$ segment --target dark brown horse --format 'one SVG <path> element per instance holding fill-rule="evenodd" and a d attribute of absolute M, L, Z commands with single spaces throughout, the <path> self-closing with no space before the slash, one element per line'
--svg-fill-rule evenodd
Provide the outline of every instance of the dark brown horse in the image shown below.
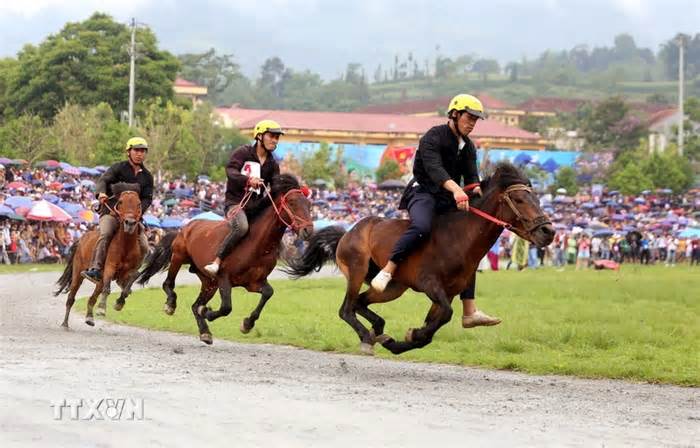
<path fill-rule="evenodd" d="M 200 340 L 208 344 L 213 342 L 206 320 L 212 321 L 231 312 L 231 287 L 241 286 L 252 292 L 259 292 L 261 296 L 258 306 L 241 324 L 241 331 L 246 334 L 252 329 L 266 303 L 275 292 L 266 279 L 277 263 L 281 240 L 286 228 L 290 227 L 304 240 L 314 231 L 310 213 L 311 205 L 295 177 L 284 173 L 273 179 L 269 196 L 250 204 L 245 210 L 251 225 L 247 235 L 222 262 L 216 278 L 209 276 L 202 268 L 214 258 L 217 249 L 230 229 L 227 222 L 193 221 L 180 230 L 166 235 L 148 259 L 138 281 L 143 285 L 155 274 L 167 268 L 169 273 L 162 286 L 167 295 L 164 311 L 171 316 L 176 308 L 175 280 L 182 264 L 190 264 L 190 271 L 198 276 L 201 282 L 201 291 L 191 308 L 199 329 Z M 213 311 L 206 306 L 218 288 L 221 298 L 220 310 Z"/>
<path fill-rule="evenodd" d="M 408 226 L 408 220 L 384 219 L 373 217 L 365 218 L 346 233 L 342 229 L 330 227 L 317 232 L 309 241 L 309 246 L 301 257 L 289 261 L 288 273 L 298 278 L 318 269 L 327 261 L 334 260 L 347 280 L 346 296 L 338 314 L 357 332 L 361 342 L 360 350 L 371 355 L 374 342 L 379 342 L 392 353 L 397 354 L 429 344 L 437 330 L 452 319 L 451 303 L 455 295 L 464 290 L 472 279 L 479 263 L 502 232 L 502 226 L 475 214 L 456 211 L 435 218 L 430 238 L 400 265 L 385 291 L 380 293 L 371 288 L 359 293 L 363 283 L 368 283 L 386 262 L 395 243 Z M 539 206 L 539 202 L 522 173 L 510 164 L 499 164 L 491 178 L 482 181 L 483 198 L 473 200 L 473 206 L 507 223 L 512 230 L 522 237 L 540 246 L 548 245 L 553 240 L 554 231 L 550 221 Z M 397 341 L 384 334 L 385 321 L 367 307 L 371 304 L 389 302 L 401 296 L 407 288 L 424 293 L 433 301 L 422 328 L 408 330 L 404 341 Z M 367 319 L 372 325 L 371 332 L 357 319 L 357 313 Z"/>
<path fill-rule="evenodd" d="M 115 310 L 121 310 L 125 303 L 125 299 L 131 293 L 131 286 L 136 278 L 140 266 L 146 254 L 142 252 L 139 242 L 139 222 L 141 218 L 141 202 L 139 196 L 139 184 L 117 183 L 112 186 L 112 192 L 118 199 L 114 208 L 111 213 L 119 222 L 118 230 L 110 242 L 104 266 L 102 281 L 96 285 L 87 305 L 86 325 L 94 326 L 93 308 L 100 293 L 102 293 L 104 302 L 109 293 L 111 281 L 116 280 L 122 291 L 115 305 Z M 62 326 L 68 329 L 68 321 L 70 312 L 75 300 L 75 296 L 83 281 L 80 272 L 88 268 L 99 236 L 99 230 L 93 230 L 83 235 L 71 248 L 66 267 L 57 283 L 59 288 L 55 293 L 56 297 L 63 292 L 68 292 L 65 316 Z"/>

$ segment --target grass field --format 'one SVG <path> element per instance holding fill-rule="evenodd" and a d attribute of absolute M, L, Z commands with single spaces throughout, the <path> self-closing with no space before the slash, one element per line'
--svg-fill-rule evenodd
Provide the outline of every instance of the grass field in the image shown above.
<path fill-rule="evenodd" d="M 480 308 L 503 319 L 503 323 L 496 327 L 465 330 L 460 327 L 460 304 L 456 299 L 454 320 L 439 331 L 431 345 L 396 357 L 377 345 L 377 356 L 427 362 L 437 362 L 521 371 L 536 374 L 560 374 L 596 378 L 612 378 L 693 386 L 700 386 L 700 270 L 686 267 L 669 268 L 625 266 L 620 273 L 608 271 L 563 272 L 547 269 L 537 271 L 485 273 L 478 275 L 477 302 Z M 337 312 L 343 296 L 344 279 L 272 281 L 276 291 L 253 332 L 245 336 L 239 332 L 240 320 L 254 308 L 259 296 L 234 289 L 234 313 L 210 324 L 214 337 L 244 342 L 285 344 L 323 351 L 357 353 L 359 340 L 350 327 L 339 319 Z M 199 288 L 178 287 L 179 306 L 175 316 L 167 316 L 161 311 L 165 296 L 160 289 L 143 290 L 132 294 L 123 312 L 108 311 L 108 318 L 123 324 L 194 334 L 198 333 L 189 307 Z M 386 332 L 396 338 L 402 338 L 407 328 L 420 326 L 428 308 L 427 297 L 408 292 L 401 300 L 372 307 L 387 320 Z M 218 308 L 218 296 L 211 302 Z"/>
<path fill-rule="evenodd" d="M 30 272 L 55 272 L 61 271 L 65 268 L 65 264 L 16 264 L 10 265 L 0 264 L 0 275 L 5 274 L 12 274 Z"/>

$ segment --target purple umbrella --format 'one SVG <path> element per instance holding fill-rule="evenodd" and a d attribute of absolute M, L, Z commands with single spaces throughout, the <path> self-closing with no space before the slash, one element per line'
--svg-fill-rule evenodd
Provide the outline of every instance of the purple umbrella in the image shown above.
<path fill-rule="evenodd" d="M 5 204 L 11 208 L 16 209 L 19 207 L 23 207 L 32 208 L 33 202 L 31 198 L 23 196 L 12 196 L 5 199 Z"/>
<path fill-rule="evenodd" d="M 625 217 L 623 215 L 619 214 L 613 214 L 611 217 L 612 220 L 619 221 L 624 221 L 625 219 Z"/>

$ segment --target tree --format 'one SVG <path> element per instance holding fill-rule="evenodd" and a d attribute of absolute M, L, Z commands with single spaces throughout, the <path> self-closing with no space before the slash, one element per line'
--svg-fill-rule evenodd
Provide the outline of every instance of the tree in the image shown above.
<path fill-rule="evenodd" d="M 338 156 L 328 143 L 322 142 L 317 150 L 304 153 L 301 158 L 301 164 L 302 178 L 308 182 L 312 182 L 317 179 L 322 179 L 328 181 L 333 181 L 340 169 L 342 162 Z"/>
<path fill-rule="evenodd" d="M 379 183 L 389 179 L 400 179 L 402 175 L 401 170 L 399 164 L 395 160 L 391 159 L 387 159 L 382 162 L 376 171 L 375 174 L 376 181 Z"/>
<path fill-rule="evenodd" d="M 56 158 L 58 153 L 55 140 L 41 118 L 36 115 L 23 114 L 19 118 L 8 120 L 0 130 L 0 146 L 8 157 L 20 157 L 32 163 L 47 158 L 52 157 Z"/>
<path fill-rule="evenodd" d="M 563 188 L 567 191 L 568 194 L 576 194 L 578 191 L 578 185 L 576 179 L 576 173 L 574 169 L 570 167 L 563 167 L 559 169 L 556 175 L 555 181 L 555 185 L 554 189 Z"/>
<path fill-rule="evenodd" d="M 128 99 L 129 59 L 126 48 L 130 38 L 130 32 L 127 26 L 114 21 L 109 15 L 96 13 L 84 22 L 67 23 L 60 32 L 49 36 L 37 46 L 27 45 L 18 55 L 17 65 L 8 87 L 8 103 L 15 113 L 34 113 L 45 119 L 50 119 L 67 103 L 90 105 L 106 102 L 116 111 L 127 110 Z M 136 98 L 143 99 L 155 97 L 172 98 L 173 94 L 172 86 L 178 67 L 178 60 L 170 53 L 158 49 L 155 35 L 148 29 L 138 29 L 137 34 L 138 49 Z"/>
<path fill-rule="evenodd" d="M 212 48 L 205 53 L 189 53 L 178 56 L 181 66 L 180 75 L 186 79 L 207 86 L 209 99 L 215 104 L 220 104 L 223 99 L 223 94 L 228 88 L 244 78 L 239 66 L 235 61 L 232 54 L 217 55 L 216 50 Z"/>
<path fill-rule="evenodd" d="M 677 155 L 675 151 L 669 151 L 663 154 L 653 154 L 644 161 L 641 168 L 643 173 L 650 179 L 655 188 L 667 188 L 672 190 L 676 193 L 681 193 L 687 190 L 692 184 L 693 178 L 692 169 L 688 160 Z"/>
<path fill-rule="evenodd" d="M 480 59 L 475 61 L 472 68 L 473 72 L 479 73 L 482 80 L 485 84 L 488 80 L 488 75 L 491 74 L 500 72 L 500 67 L 498 61 L 494 59 Z"/>
<path fill-rule="evenodd" d="M 187 153 L 186 149 L 194 144 L 189 128 L 191 121 L 191 113 L 175 105 L 169 101 L 162 107 L 159 100 L 155 100 L 145 104 L 144 115 L 140 118 L 138 129 L 140 133 L 149 142 L 149 151 L 148 158 L 149 164 L 153 167 L 152 172 L 160 174 L 166 170 L 172 169 L 181 172 L 193 173 L 197 168 L 191 166 L 189 157 L 182 157 Z"/>
<path fill-rule="evenodd" d="M 637 148 L 644 131 L 643 123 L 636 117 L 628 115 L 628 107 L 621 97 L 611 97 L 595 105 L 585 105 L 581 112 L 581 132 L 587 143 L 593 149 L 615 149 L 618 153 Z"/>
<path fill-rule="evenodd" d="M 652 189 L 654 184 L 650 178 L 644 174 L 638 162 L 631 160 L 620 169 L 611 173 L 610 179 L 607 185 L 609 188 L 619 190 L 625 195 L 638 194 L 642 191 Z"/>

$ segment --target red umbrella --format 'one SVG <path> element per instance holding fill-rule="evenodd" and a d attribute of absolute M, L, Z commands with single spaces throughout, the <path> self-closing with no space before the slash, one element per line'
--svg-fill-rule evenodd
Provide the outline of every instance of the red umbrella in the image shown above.
<path fill-rule="evenodd" d="M 31 209 L 27 215 L 27 219 L 43 221 L 62 222 L 68 222 L 72 221 L 72 217 L 69 214 L 59 207 L 45 200 L 40 200 Z"/>
<path fill-rule="evenodd" d="M 29 213 L 30 209 L 27 207 L 19 207 L 15 209 L 15 213 L 19 215 L 24 217 Z"/>
<path fill-rule="evenodd" d="M 189 200 L 182 200 L 179 205 L 183 207 L 192 207 L 196 204 L 193 201 Z"/>
<path fill-rule="evenodd" d="M 19 181 L 15 181 L 10 183 L 5 187 L 8 189 L 25 189 L 29 188 L 29 185 L 23 182 Z"/>
<path fill-rule="evenodd" d="M 49 185 L 49 189 L 58 191 L 62 189 L 63 188 L 63 184 L 59 182 L 53 182 Z"/>

